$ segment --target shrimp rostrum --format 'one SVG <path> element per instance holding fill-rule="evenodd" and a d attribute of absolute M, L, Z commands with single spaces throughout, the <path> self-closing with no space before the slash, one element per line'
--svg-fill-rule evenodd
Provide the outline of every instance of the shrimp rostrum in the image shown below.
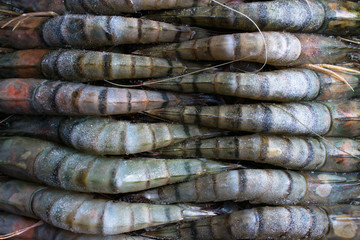
<path fill-rule="evenodd" d="M 209 61 L 220 60 L 227 61 L 240 60 L 264 63 L 266 58 L 268 64 L 276 66 L 291 66 L 307 64 L 341 63 L 350 60 L 352 55 L 360 51 L 359 46 L 353 46 L 337 39 L 314 34 L 294 34 L 283 32 L 267 32 L 257 33 L 244 33 L 221 35 L 189 41 L 185 41 L 177 44 L 161 45 L 142 50 L 138 50 L 133 53 L 149 56 L 158 57 L 177 58 L 191 60 L 204 60 Z"/>
<path fill-rule="evenodd" d="M 191 92 L 214 93 L 224 95 L 261 100 L 285 102 L 298 101 L 323 100 L 336 99 L 347 99 L 360 96 L 360 75 L 347 73 L 339 73 L 354 90 L 350 89 L 348 85 L 331 75 L 318 71 L 306 69 L 295 68 L 291 69 L 254 73 L 246 73 L 224 72 L 195 74 L 186 76 L 161 80 L 153 80 L 145 82 L 143 85 L 148 87 L 181 92 Z"/>
<path fill-rule="evenodd" d="M 255 24 L 251 23 L 248 18 L 238 12 L 243 13 L 257 24 L 261 30 L 268 31 L 309 32 L 336 35 L 358 35 L 360 32 L 360 23 L 359 19 L 360 15 L 360 4 L 354 1 L 322 0 L 277 0 L 275 1 L 262 1 L 246 3 L 233 4 L 229 5 L 233 10 L 220 6 L 191 8 L 168 11 L 146 16 L 149 18 L 162 21 L 175 22 L 207 27 L 214 27 L 222 29 L 230 29 L 246 31 L 257 31 Z"/>
<path fill-rule="evenodd" d="M 360 141 L 348 138 L 329 138 L 323 139 L 319 137 L 275 136 L 276 135 L 254 134 L 252 135 L 225 137 L 219 137 L 207 139 L 200 139 L 190 140 L 159 149 L 156 152 L 163 156 L 180 157 L 187 158 L 192 157 L 212 159 L 237 160 L 244 160 L 271 164 L 290 169 L 301 170 L 308 170 L 334 172 L 353 172 L 360 171 Z"/>
<path fill-rule="evenodd" d="M 119 121 L 107 118 L 85 117 L 72 118 L 62 117 L 51 117 L 47 116 L 31 117 L 20 116 L 10 118 L 5 127 L 0 130 L 0 135 L 24 135 L 43 138 L 61 143 L 84 152 L 103 155 L 113 155 L 132 154 L 149 151 L 176 143 L 194 137 L 209 137 L 219 135 L 220 131 L 203 128 L 193 125 L 172 124 L 162 123 L 132 123 L 128 121 Z"/>
<path fill-rule="evenodd" d="M 175 94 L 170 92 L 162 92 L 105 87 L 88 85 L 80 83 L 74 83 L 58 81 L 52 81 L 36 79 L 5 79 L 0 81 L 0 112 L 20 114 L 37 114 L 60 115 L 109 115 L 126 114 L 140 112 L 147 110 L 169 106 L 198 104 L 210 102 L 216 103 L 218 101 L 211 96 Z"/>
<path fill-rule="evenodd" d="M 149 204 L 120 202 L 96 198 L 96 196 L 91 194 L 78 193 L 54 189 L 43 186 L 16 180 L 4 180 L 0 182 L 0 209 L 15 214 L 40 219 L 56 227 L 78 233 L 111 235 L 134 231 L 153 226 L 184 220 L 194 220 L 202 217 L 214 215 L 211 211 L 202 210 L 198 207 L 193 207 L 185 205 L 155 205 Z"/>
<path fill-rule="evenodd" d="M 117 15 L 120 13 L 131 13 L 142 10 L 149 10 L 172 9 L 193 7 L 200 6 L 208 6 L 212 4 L 212 0 L 184 0 L 180 1 L 176 0 L 167 0 L 165 1 L 157 0 L 84 0 L 80 1 L 76 0 L 54 0 L 48 1 L 26 0 L 11 0 L 11 5 L 27 11 L 38 12 L 49 11 L 53 11 L 60 14 L 67 12 L 78 13 L 100 14 Z M 228 2 L 231 0 L 217 0 L 222 3 Z M 9 0 L 0 0 L 0 2 L 7 3 Z"/>
<path fill-rule="evenodd" d="M 195 240 L 226 239 L 320 239 L 331 239 L 335 240 L 352 239 L 354 240 L 359 239 L 360 235 L 358 229 L 360 225 L 360 207 L 352 205 L 338 205 L 334 206 L 310 206 L 304 207 L 300 206 L 268 207 L 260 207 L 238 211 L 233 213 L 200 220 L 190 223 L 184 223 L 174 226 L 163 227 L 151 232 L 144 233 L 144 235 L 169 239 Z"/>
<path fill-rule="evenodd" d="M 36 181 L 51 186 L 73 191 L 87 192 L 114 193 L 134 192 L 177 182 L 186 181 L 205 174 L 214 173 L 237 167 L 237 165 L 224 164 L 212 161 L 208 161 L 196 159 L 166 159 L 144 158 L 134 158 L 127 160 L 120 158 L 109 158 L 80 153 L 74 150 L 42 140 L 22 137 L 2 137 L 0 140 L 0 171 L 13 177 Z"/>
<path fill-rule="evenodd" d="M 151 240 L 150 238 L 139 236 L 134 236 L 123 234 L 109 236 L 82 234 L 75 233 L 57 228 L 45 223 L 40 226 L 33 228 L 33 227 L 38 221 L 34 219 L 28 218 L 21 216 L 4 212 L 0 212 L 0 235 L 7 235 L 12 234 L 17 237 L 11 239 L 19 239 L 23 240 L 27 239 L 32 240 L 62 240 L 66 239 L 79 240 Z M 23 229 L 30 229 L 23 233 L 19 234 L 16 232 Z"/>
<path fill-rule="evenodd" d="M 0 21 L 0 26 L 4 26 L 0 30 L 0 34 L 1 46 L 19 49 L 57 47 L 72 47 L 91 48 L 109 46 L 114 46 L 122 44 L 169 42 L 174 42 L 183 41 L 211 36 L 206 30 L 198 28 L 193 28 L 186 26 L 176 26 L 171 24 L 144 19 L 116 16 L 102 16 L 69 14 L 50 18 L 30 18 L 23 22 L 18 22 L 21 24 L 21 28 L 16 29 L 10 21 L 4 20 Z"/>
<path fill-rule="evenodd" d="M 188 65 L 179 61 L 174 61 L 160 58 L 142 57 L 134 55 L 96 51 L 76 50 L 61 50 L 30 49 L 28 50 L 21 50 L 5 54 L 0 54 L 0 78 L 42 78 L 59 80 L 59 79 L 77 82 L 82 82 L 102 80 L 130 79 L 163 77 L 171 75 L 180 75 L 193 68 L 198 69 L 195 65 L 188 66 Z"/>
<path fill-rule="evenodd" d="M 352 137 L 360 135 L 360 102 L 356 99 L 351 101 L 325 102 L 311 102 L 276 104 L 269 103 L 228 105 L 216 106 L 190 106 L 150 110 L 148 113 L 168 120 L 179 121 L 189 124 L 195 124 L 229 130 L 236 131 L 243 131 L 293 135 L 318 135 L 342 137 Z"/>
<path fill-rule="evenodd" d="M 360 192 L 359 172 L 353 173 L 336 173 L 314 172 L 299 172 L 284 170 L 262 169 L 242 169 L 218 173 L 213 175 L 204 176 L 188 182 L 178 183 L 154 189 L 132 194 L 129 194 L 128 198 L 159 203 L 199 202 L 228 201 L 226 200 L 241 201 L 249 201 L 253 203 L 263 203 L 275 205 L 317 205 L 321 204 L 330 205 L 358 201 Z"/>

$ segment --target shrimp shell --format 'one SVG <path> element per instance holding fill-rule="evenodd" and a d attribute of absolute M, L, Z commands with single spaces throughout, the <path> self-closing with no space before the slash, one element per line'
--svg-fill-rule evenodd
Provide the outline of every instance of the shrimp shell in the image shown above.
<path fill-rule="evenodd" d="M 360 96 L 360 78 L 358 75 L 346 74 L 341 74 L 354 89 L 354 91 L 347 85 L 331 75 L 308 69 L 302 69 L 297 68 L 290 69 L 256 73 L 242 73 L 222 72 L 202 74 L 190 75 L 167 80 L 152 80 L 144 83 L 145 86 L 153 88 L 182 92 L 191 92 L 214 93 L 224 95 L 261 100 L 285 102 L 317 100 L 340 99 L 348 99 L 353 97 Z"/>
<path fill-rule="evenodd" d="M 58 81 L 52 81 L 36 79 L 6 79 L 0 81 L 0 112 L 20 114 L 37 114 L 60 115 L 113 115 L 134 113 L 161 107 L 172 106 L 176 106 L 186 104 L 199 104 L 202 102 L 218 102 L 210 96 L 174 94 L 170 92 L 163 92 L 114 88 L 88 85 L 79 83 L 73 83 Z"/>
<path fill-rule="evenodd" d="M 199 202 L 225 201 L 229 200 L 238 201 L 249 201 L 253 203 L 263 203 L 275 205 L 309 205 L 350 203 L 359 199 L 360 189 L 359 172 L 353 173 L 336 173 L 314 172 L 299 172 L 283 170 L 263 169 L 243 169 L 239 170 L 233 170 L 212 175 L 204 176 L 188 182 L 179 183 L 137 193 L 129 194 L 128 199 L 138 199 L 158 203 Z"/>
<path fill-rule="evenodd" d="M 66 239 L 77 240 L 150 240 L 150 238 L 139 236 L 134 236 L 122 234 L 120 235 L 106 236 L 96 235 L 78 234 L 56 228 L 48 224 L 42 224 L 41 226 L 31 229 L 11 239 L 21 239 L 23 240 L 27 239 L 32 240 L 62 240 Z M 21 229 L 29 227 L 37 222 L 37 220 L 31 219 L 16 215 L 3 212 L 0 212 L 0 234 L 8 234 L 13 233 Z"/>
<path fill-rule="evenodd" d="M 54 189 L 38 185 L 16 180 L 8 180 L 6 181 L 0 181 L 0 210 L 16 214 L 40 219 L 54 226 L 77 233 L 113 235 L 168 223 L 172 223 L 184 220 L 194 220 L 202 217 L 214 215 L 211 211 L 200 210 L 197 208 L 184 205 L 160 205 L 119 202 L 96 198 L 96 196 L 91 194 L 78 193 Z"/>
<path fill-rule="evenodd" d="M 254 135 L 226 137 L 219 137 L 208 139 L 199 139 L 191 140 L 157 150 L 162 156 L 166 156 L 187 158 L 192 157 L 212 159 L 241 160 L 254 161 L 260 163 L 267 163 L 291 169 L 300 170 L 309 170 L 333 172 L 351 172 L 360 171 L 360 141 L 348 138 L 328 138 L 324 139 L 320 138 L 285 136 L 278 136 L 254 134 Z"/>
<path fill-rule="evenodd" d="M 360 207 L 349 205 L 339 205 L 335 206 L 309 206 L 305 207 L 299 206 L 273 207 L 260 207 L 238 211 L 233 213 L 197 221 L 192 223 L 186 223 L 161 228 L 151 232 L 144 233 L 144 235 L 169 239 L 195 240 L 226 239 L 319 239 L 331 239 L 335 240 L 352 239 L 359 239 L 360 235 L 358 230 L 360 223 Z"/>
<path fill-rule="evenodd" d="M 149 151 L 176 143 L 194 137 L 209 137 L 219 135 L 220 131 L 203 128 L 193 125 L 170 124 L 164 123 L 133 123 L 126 121 L 119 121 L 105 118 L 85 117 L 74 118 L 60 117 L 30 117 L 21 116 L 21 117 L 9 119 L 8 126 L 0 130 L 0 135 L 25 135 L 43 138 L 61 143 L 81 151 L 101 155 L 111 155 L 132 154 Z"/>
<path fill-rule="evenodd" d="M 173 61 L 160 58 L 142 57 L 133 55 L 114 53 L 96 51 L 78 50 L 61 50 L 30 49 L 28 50 L 21 50 L 6 54 L 0 54 L 0 78 L 43 78 L 59 80 L 60 79 L 71 81 L 82 82 L 102 80 L 130 79 L 164 77 L 170 75 L 179 75 L 185 73 L 189 68 L 186 64 L 179 61 Z M 195 64 L 190 67 L 197 69 Z"/>
<path fill-rule="evenodd" d="M 143 19 L 117 16 L 103 16 L 69 14 L 50 18 L 31 18 L 26 21 L 26 25 L 21 25 L 21 28 L 17 29 L 11 24 L 0 29 L 0 34 L 1 46 L 19 49 L 37 48 L 60 47 L 95 48 L 107 46 L 115 46 L 123 44 L 134 44 L 139 43 L 144 44 L 162 42 L 176 42 L 208 37 L 210 36 L 207 30 L 185 26 L 176 26 L 172 24 Z M 1 20 L 0 27 L 10 21 Z"/>
<path fill-rule="evenodd" d="M 0 138 L 0 170 L 10 176 L 38 182 L 71 191 L 85 192 L 116 193 L 133 192 L 161 186 L 177 182 L 186 181 L 205 174 L 214 173 L 238 167 L 235 165 L 224 164 L 212 161 L 206 161 L 198 159 L 170 159 L 136 158 L 127 160 L 120 158 L 111 158 L 101 157 L 80 153 L 69 148 L 63 147 L 59 145 L 37 139 L 20 137 L 14 137 L 10 138 Z"/>
<path fill-rule="evenodd" d="M 360 105 L 357 99 L 352 101 L 325 102 L 317 103 L 311 102 L 278 104 L 267 103 L 253 104 L 245 104 L 214 106 L 190 106 L 170 108 L 158 109 L 147 111 L 148 114 L 175 121 L 180 121 L 189 124 L 196 124 L 211 127 L 236 131 L 265 132 L 280 134 L 297 135 L 318 135 L 342 137 L 352 137 L 360 135 Z"/>
<path fill-rule="evenodd" d="M 360 34 L 359 10 L 360 4 L 352 1 L 322 0 L 279 0 L 275 1 L 271 1 L 255 2 L 230 5 L 231 8 L 244 14 L 254 21 L 261 30 L 266 31 L 309 32 L 323 33 L 333 35 L 356 35 Z M 231 29 L 245 31 L 257 31 L 256 27 L 244 16 L 232 10 L 219 6 L 201 7 L 175 10 L 146 16 L 146 18 L 154 19 L 159 21 L 178 22 L 199 26 L 223 29 Z"/>
<path fill-rule="evenodd" d="M 204 60 L 208 61 L 219 60 L 226 61 L 241 60 L 264 63 L 267 55 L 267 63 L 276 66 L 292 66 L 306 64 L 341 63 L 349 60 L 352 53 L 359 52 L 359 48 L 353 47 L 339 40 L 333 38 L 312 34 L 294 34 L 283 32 L 265 32 L 257 33 L 244 33 L 221 35 L 178 43 L 177 44 L 161 45 L 142 50 L 138 50 L 133 53 L 137 54 L 155 57 L 177 58 L 191 60 Z M 266 48 L 264 42 L 264 38 L 266 43 Z"/>
<path fill-rule="evenodd" d="M 78 1 L 80 0 L 53 0 L 49 1 L 29 0 L 11 0 L 11 4 L 16 7 L 24 9 L 27 11 L 39 12 L 46 11 L 53 11 L 62 14 L 69 12 L 85 14 L 85 13 L 96 14 L 117 15 L 120 13 L 131 13 L 142 10 L 149 10 L 172 9 L 200 6 L 207 6 L 211 4 L 212 0 L 167 0 L 165 1 L 159 0 L 86 0 Z M 228 2 L 231 0 L 218 0 L 222 3 Z M 7 0 L 1 0 L 0 2 L 7 3 Z"/>

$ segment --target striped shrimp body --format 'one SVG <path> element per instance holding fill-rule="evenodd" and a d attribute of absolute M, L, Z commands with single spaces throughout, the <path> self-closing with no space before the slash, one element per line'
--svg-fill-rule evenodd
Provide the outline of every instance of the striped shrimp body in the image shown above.
<path fill-rule="evenodd" d="M 304 207 L 300 206 L 272 207 L 260 207 L 238 211 L 230 214 L 215 217 L 196 221 L 191 223 L 186 223 L 161 228 L 151 232 L 144 233 L 144 235 L 169 239 L 195 240 L 226 239 L 326 239 L 340 240 L 347 239 L 359 240 L 360 234 L 358 229 L 360 226 L 360 207 L 351 205 L 338 205 L 334 206 L 310 206 Z"/>
<path fill-rule="evenodd" d="M 295 68 L 291 69 L 254 73 L 245 73 L 223 72 L 189 75 L 164 81 L 152 80 L 144 83 L 147 87 L 183 92 L 194 92 L 213 93 L 251 99 L 285 102 L 336 99 L 348 99 L 360 95 L 360 75 L 341 74 L 355 90 L 353 91 L 348 86 L 331 75 L 308 69 L 303 69 Z"/>
<path fill-rule="evenodd" d="M 225 201 L 229 200 L 238 201 L 249 201 L 253 203 L 263 203 L 275 205 L 309 205 L 349 203 L 358 200 L 360 191 L 359 172 L 353 173 L 335 173 L 313 172 L 298 172 L 283 170 L 257 169 L 243 169 L 241 170 L 233 170 L 212 175 L 201 177 L 188 182 L 179 183 L 137 193 L 130 194 L 128 198 L 140 199 L 152 202 L 161 203 L 194 202 L 200 203 L 201 202 Z"/>
<path fill-rule="evenodd" d="M 226 61 L 239 60 L 264 63 L 267 55 L 267 63 L 276 66 L 292 66 L 306 64 L 341 63 L 350 59 L 352 54 L 359 52 L 359 48 L 353 47 L 337 39 L 313 34 L 294 34 L 283 32 L 267 32 L 257 33 L 244 33 L 221 35 L 195 40 L 187 41 L 175 44 L 170 44 L 166 46 L 162 45 L 136 51 L 134 53 L 148 56 L 159 57 L 175 58 L 191 60 L 205 60 L 207 61 L 220 60 Z M 266 43 L 266 48 L 264 42 L 264 38 Z"/>
<path fill-rule="evenodd" d="M 166 156 L 187 158 L 192 157 L 212 159 L 237 160 L 243 160 L 252 161 L 260 163 L 267 163 L 291 169 L 300 170 L 311 170 L 333 172 L 351 172 L 360 171 L 360 142 L 356 140 L 348 138 L 326 138 L 326 140 L 320 138 L 285 136 L 266 135 L 254 134 L 255 135 L 224 137 L 219 137 L 208 139 L 201 139 L 191 140 L 164 148 L 157 150 L 162 156 Z"/>
<path fill-rule="evenodd" d="M 77 240 L 150 240 L 150 238 L 139 236 L 134 236 L 123 234 L 109 236 L 95 235 L 83 234 L 79 234 L 73 233 L 69 231 L 59 229 L 48 224 L 42 224 L 41 226 L 31 229 L 11 239 L 32 240 L 62 240 L 66 239 Z M 21 229 L 24 229 L 36 224 L 37 220 L 3 212 L 0 212 L 0 234 L 10 234 L 15 232 Z"/>
<path fill-rule="evenodd" d="M 0 81 L 0 112 L 20 114 L 38 114 L 61 115 L 112 115 L 134 113 L 161 107 L 183 105 L 199 104 L 209 102 L 217 101 L 212 96 L 175 94 L 170 92 L 162 92 L 142 90 L 136 90 L 106 87 L 88 85 L 80 83 L 74 83 L 58 81 L 52 81 L 36 79 L 6 79 Z"/>
<path fill-rule="evenodd" d="M 79 82 L 83 82 L 99 80 L 133 79 L 163 77 L 170 75 L 178 75 L 182 74 L 190 68 L 186 65 L 178 61 L 173 61 L 160 58 L 142 57 L 133 55 L 114 53 L 96 51 L 74 50 L 54 50 L 33 49 L 29 50 L 22 50 L 0 55 L 0 78 L 42 78 L 59 80 L 60 79 Z"/>
<path fill-rule="evenodd" d="M 172 9 L 193 7 L 200 6 L 210 6 L 213 0 L 184 0 L 180 1 L 176 0 L 167 0 L 165 1 L 159 0 L 86 0 L 78 1 L 80 0 L 53 0 L 49 1 L 27 0 L 12 0 L 11 4 L 16 7 L 30 11 L 40 12 L 47 11 L 53 11 L 62 14 L 66 12 L 79 13 L 83 14 L 85 13 L 96 14 L 117 15 L 120 13 L 131 13 L 142 10 L 149 10 Z M 231 0 L 217 0 L 222 3 L 228 2 Z M 0 0 L 0 2 L 7 3 L 7 0 Z"/>
<path fill-rule="evenodd" d="M 268 31 L 307 32 L 314 32 L 335 35 L 356 35 L 360 33 L 359 11 L 360 4 L 353 1 L 321 0 L 278 0 L 276 1 L 269 1 L 245 3 L 230 5 L 230 7 L 244 14 L 254 21 L 259 26 L 261 30 Z M 245 31 L 257 31 L 256 27 L 244 16 L 230 9 L 219 6 L 203 7 L 174 10 L 147 16 L 149 18 L 162 21 L 177 22 L 206 27 L 215 27 L 221 29 L 231 29 Z"/>
<path fill-rule="evenodd" d="M 166 159 L 138 158 L 126 160 L 119 158 L 109 158 L 80 153 L 74 150 L 55 144 L 49 142 L 36 139 L 20 137 L 16 137 L 8 138 L 4 137 L 0 139 L 0 170 L 8 175 L 13 177 L 36 181 L 51 186 L 73 191 L 84 192 L 116 193 L 133 192 L 161 186 L 172 183 L 186 181 L 205 174 L 214 173 L 237 167 L 237 164 L 232 165 L 196 159 Z"/>
<path fill-rule="evenodd" d="M 73 232 L 91 234 L 113 235 L 137 230 L 153 226 L 184 220 L 194 220 L 202 217 L 214 215 L 213 213 L 195 207 L 174 205 L 163 206 L 163 205 L 142 204 L 119 202 L 96 198 L 96 195 L 71 192 L 54 189 L 38 185 L 16 180 L 5 180 L 0 182 L 0 209 L 14 214 L 27 216 L 40 219 L 54 226 Z"/>
<path fill-rule="evenodd" d="M 189 40 L 199 38 L 208 37 L 209 35 L 206 30 L 198 28 L 193 28 L 185 26 L 177 26 L 167 23 L 143 19 L 117 16 L 104 16 L 84 15 L 69 14 L 50 18 L 31 18 L 27 24 L 18 29 L 13 30 L 13 25 L 11 24 L 1 29 L 0 32 L 2 42 L 1 46 L 8 47 L 26 49 L 32 47 L 40 48 L 55 47 L 72 47 L 91 48 L 107 46 L 114 46 L 122 44 L 130 44 L 141 43 L 143 44 L 161 42 L 176 42 Z M 0 21 L 0 26 L 6 24 L 6 20 Z"/>
<path fill-rule="evenodd" d="M 280 134 L 297 135 L 318 135 L 344 137 L 360 136 L 360 103 L 356 100 L 351 101 L 326 102 L 318 103 L 311 102 L 278 104 L 267 103 L 253 104 L 245 104 L 214 106 L 190 106 L 150 110 L 148 113 L 159 117 L 175 121 L 179 121 L 190 124 L 196 124 L 211 127 L 236 131 L 265 132 Z"/>
<path fill-rule="evenodd" d="M 0 135 L 24 135 L 44 138 L 58 142 L 79 150 L 90 153 L 104 155 L 111 155 L 132 154 L 149 151 L 163 147 L 194 137 L 209 137 L 218 135 L 220 131 L 201 128 L 194 125 L 169 124 L 163 123 L 133 123 L 126 121 L 118 121 L 105 118 L 85 117 L 77 118 L 55 117 L 33 117 L 31 118 L 22 116 L 9 119 L 8 127 L 0 130 Z"/>

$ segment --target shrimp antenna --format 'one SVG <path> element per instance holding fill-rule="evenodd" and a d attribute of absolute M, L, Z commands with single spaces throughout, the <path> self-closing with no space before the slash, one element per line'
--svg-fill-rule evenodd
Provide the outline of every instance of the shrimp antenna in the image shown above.
<path fill-rule="evenodd" d="M 20 24 L 29 19 L 33 17 L 54 17 L 60 15 L 52 11 L 48 11 L 46 12 L 38 12 L 28 13 L 24 13 L 10 20 L 1 26 L 1 28 L 4 28 L 10 24 L 14 22 L 17 22 L 13 28 L 12 29 L 13 32 Z"/>
<path fill-rule="evenodd" d="M 2 235 L 0 235 L 0 240 L 7 239 L 17 236 L 25 232 L 42 225 L 43 224 L 45 223 L 41 220 L 36 223 L 32 225 L 16 231 L 8 234 Z"/>
<path fill-rule="evenodd" d="M 308 127 L 302 122 L 296 118 L 296 117 L 281 106 L 275 104 L 271 104 L 272 106 L 277 108 L 283 111 L 287 114 L 289 115 L 299 123 L 305 128 L 312 133 L 323 140 L 329 145 L 344 153 L 349 155 L 350 156 L 359 160 L 360 160 L 360 157 L 352 154 L 332 144 L 324 137 L 314 131 Z"/>
<path fill-rule="evenodd" d="M 343 82 L 353 91 L 354 91 L 353 87 L 349 84 L 347 80 L 329 68 L 336 69 L 335 67 L 329 67 L 329 65 L 327 64 L 306 64 L 302 66 L 309 69 L 317 70 L 324 73 L 328 74 L 341 81 L 342 82 Z M 332 66 L 334 66 L 333 64 Z M 355 69 L 354 71 L 356 71 Z"/>

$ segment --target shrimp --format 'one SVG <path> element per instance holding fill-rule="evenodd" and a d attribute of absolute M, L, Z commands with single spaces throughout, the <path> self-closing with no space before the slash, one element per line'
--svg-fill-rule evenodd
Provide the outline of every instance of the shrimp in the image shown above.
<path fill-rule="evenodd" d="M 228 61 L 241 60 L 264 63 L 266 58 L 268 64 L 276 66 L 291 66 L 307 64 L 341 63 L 349 60 L 353 54 L 359 52 L 360 48 L 348 44 L 336 39 L 313 34 L 294 34 L 283 32 L 266 32 L 260 33 L 244 33 L 221 35 L 178 43 L 177 44 L 161 45 L 133 52 L 136 54 L 158 57 L 177 58 L 191 60 L 205 60 L 209 61 L 218 60 Z"/>
<path fill-rule="evenodd" d="M 42 224 L 40 227 L 32 228 L 27 231 L 20 234 L 16 234 L 16 237 L 11 239 L 19 239 L 26 240 L 24 239 L 35 240 L 62 240 L 66 239 L 79 240 L 150 240 L 150 238 L 139 236 L 133 236 L 124 234 L 109 236 L 95 235 L 79 234 L 73 233 L 69 231 L 59 229 L 48 224 Z M 36 220 L 4 212 L 0 212 L 0 234 L 10 234 L 23 229 L 29 228 L 37 222 Z"/>
<path fill-rule="evenodd" d="M 276 104 L 269 103 L 249 104 L 224 105 L 220 106 L 192 106 L 157 109 L 147 111 L 148 114 L 175 121 L 180 121 L 189 124 L 196 124 L 211 127 L 236 131 L 265 132 L 280 134 L 297 135 L 318 135 L 342 137 L 351 137 L 360 135 L 360 105 L 358 100 L 350 101 L 326 102 L 311 102 Z"/>
<path fill-rule="evenodd" d="M 10 176 L 38 182 L 55 187 L 62 188 L 66 190 L 82 192 L 115 193 L 133 192 L 143 190 L 177 182 L 186 181 L 205 174 L 214 173 L 238 167 L 238 165 L 224 164 L 212 161 L 206 161 L 198 159 L 169 159 L 137 158 L 126 160 L 119 158 L 109 158 L 80 153 L 78 151 L 45 141 L 30 138 L 18 137 L 0 138 L 0 170 Z"/>
<path fill-rule="evenodd" d="M 218 102 L 210 96 L 185 95 L 154 91 L 123 89 L 88 85 L 80 83 L 73 83 L 58 81 L 52 81 L 36 79 L 6 79 L 0 81 L 0 111 L 5 113 L 28 114 L 72 115 L 110 115 L 134 113 L 161 107 L 188 104 L 197 104 L 211 102 Z"/>
<path fill-rule="evenodd" d="M 341 74 L 353 88 L 354 92 L 344 83 L 338 81 L 338 79 L 328 74 L 308 69 L 293 68 L 295 69 L 290 69 L 266 72 L 254 73 L 244 73 L 222 72 L 191 75 L 167 80 L 153 80 L 143 83 L 147 87 L 183 92 L 193 92 L 214 93 L 224 95 L 262 100 L 285 102 L 336 99 L 348 99 L 353 97 L 360 96 L 360 75 L 345 74 Z"/>
<path fill-rule="evenodd" d="M 353 173 L 336 173 L 314 172 L 299 172 L 283 170 L 263 169 L 242 169 L 218 173 L 213 175 L 204 176 L 188 182 L 179 183 L 128 195 L 127 199 L 135 199 L 159 203 L 194 202 L 201 203 L 199 202 L 225 201 L 229 200 L 238 201 L 249 201 L 253 203 L 263 203 L 275 205 L 302 205 L 327 204 L 332 205 L 342 203 L 348 203 L 359 200 L 360 189 L 359 172 Z"/>
<path fill-rule="evenodd" d="M 154 0 L 84 0 L 80 1 L 76 0 L 54 0 L 48 1 L 26 0 L 11 0 L 12 5 L 18 8 L 24 9 L 27 11 L 53 11 L 63 15 L 65 12 L 82 13 L 114 15 L 118 15 L 120 13 L 131 13 L 142 10 L 149 10 L 172 9 L 200 6 L 208 6 L 212 4 L 213 0 L 184 0 L 180 1 L 176 0 L 168 0 L 164 1 Z M 230 0 L 218 0 L 218 2 L 224 3 L 232 1 Z M 0 2 L 7 3 L 7 0 L 1 0 Z"/>
<path fill-rule="evenodd" d="M 327 0 L 279 0 L 272 1 L 245 3 L 238 4 L 230 6 L 233 10 L 219 6 L 182 9 L 164 12 L 146 16 L 146 18 L 155 19 L 159 21 L 173 22 L 179 22 L 198 26 L 225 29 L 231 29 L 245 31 L 257 31 L 256 27 L 244 16 L 236 12 L 237 11 L 242 13 L 250 18 L 264 31 L 276 31 L 320 33 L 334 35 L 356 35 L 360 34 L 360 15 L 359 11 L 360 7 L 359 3 L 349 1 Z"/>
<path fill-rule="evenodd" d="M 198 70 L 196 63 L 190 66 L 178 61 L 173 61 L 160 58 L 143 57 L 139 56 L 124 54 L 95 51 L 77 50 L 56 50 L 33 49 L 29 50 L 22 50 L 0 55 L 0 78 L 43 78 L 59 80 L 59 79 L 71 81 L 83 82 L 99 80 L 133 79 L 163 77 L 170 75 L 178 75 L 182 74 L 193 67 Z"/>
<path fill-rule="evenodd" d="M 206 30 L 198 28 L 193 28 L 186 26 L 176 26 L 172 24 L 143 19 L 117 16 L 104 16 L 84 15 L 69 14 L 52 18 L 42 17 L 31 18 L 21 22 L 21 28 L 16 29 L 17 25 L 12 26 L 12 21 L 8 21 L 4 20 L 0 21 L 0 26 L 4 26 L 0 31 L 1 46 L 5 47 L 10 47 L 19 49 L 57 47 L 72 47 L 91 48 L 124 44 L 167 42 L 176 42 L 211 36 Z"/>
<path fill-rule="evenodd" d="M 171 124 L 163 123 L 133 123 L 126 121 L 119 121 L 105 118 L 87 117 L 67 118 L 69 117 L 47 117 L 49 116 L 29 117 L 22 116 L 20 117 L 13 117 L 7 120 L 8 127 L 0 130 L 0 135 L 24 135 L 38 137 L 58 142 L 84 152 L 100 155 L 111 155 L 132 154 L 149 151 L 166 146 L 195 137 L 209 137 L 219 135 L 221 131 L 207 129 L 192 125 Z"/>
<path fill-rule="evenodd" d="M 266 135 L 254 134 L 254 135 L 223 137 L 219 137 L 208 139 L 197 139 L 180 143 L 156 150 L 161 156 L 181 157 L 186 158 L 193 157 L 213 159 L 238 160 L 242 160 L 253 161 L 261 163 L 267 163 L 291 169 L 300 170 L 309 170 L 333 172 L 351 172 L 360 171 L 360 141 L 348 138 L 326 138 L 326 140 L 321 138 L 303 137 Z"/>
<path fill-rule="evenodd" d="M 360 206 L 346 205 L 337 205 L 335 206 L 306 206 L 308 207 L 296 206 L 260 207 L 238 211 L 230 214 L 199 220 L 195 222 L 164 227 L 151 232 L 144 233 L 145 236 L 158 237 L 169 239 L 195 240 L 226 239 L 327 239 L 339 240 L 348 239 L 359 240 L 360 234 L 358 230 L 360 223 Z"/>
<path fill-rule="evenodd" d="M 16 180 L 5 180 L 0 182 L 0 210 L 16 214 L 30 217 L 40 219 L 56 227 L 78 233 L 92 234 L 113 235 L 137 230 L 158 225 L 177 222 L 183 220 L 195 220 L 204 217 L 214 215 L 213 212 L 185 205 L 159 205 L 136 203 L 117 202 L 98 198 L 94 195 L 90 194 L 78 193 L 54 189 L 39 185 Z"/>

